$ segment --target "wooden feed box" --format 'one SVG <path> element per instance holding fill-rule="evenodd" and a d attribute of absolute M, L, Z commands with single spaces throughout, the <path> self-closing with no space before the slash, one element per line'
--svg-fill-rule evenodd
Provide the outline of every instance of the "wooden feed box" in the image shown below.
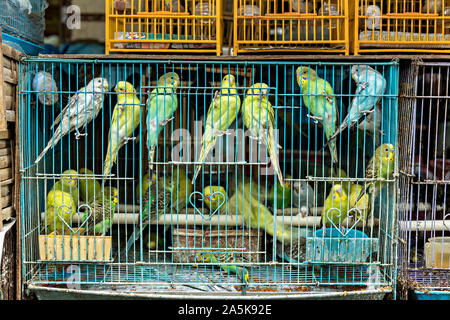
<path fill-rule="evenodd" d="M 112 236 L 96 236 L 58 235 L 39 235 L 39 241 L 40 261 L 49 261 L 53 260 L 64 261 L 111 261 L 111 252 Z"/>
<path fill-rule="evenodd" d="M 263 247 L 262 232 L 253 229 L 247 230 L 225 229 L 217 230 L 187 229 L 175 226 L 173 232 L 173 241 L 172 246 L 173 255 L 173 261 L 179 263 L 196 263 L 196 253 L 203 249 L 206 250 L 209 248 L 222 248 L 224 249 L 245 248 L 245 250 L 228 251 L 233 253 L 244 252 L 243 256 L 251 262 L 259 262 L 262 258 L 260 252 Z M 192 248 L 195 250 L 187 250 Z"/>

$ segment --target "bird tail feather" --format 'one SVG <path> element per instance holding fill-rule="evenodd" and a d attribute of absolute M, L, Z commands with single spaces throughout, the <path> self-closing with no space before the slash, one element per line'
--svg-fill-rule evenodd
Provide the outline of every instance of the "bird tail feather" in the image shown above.
<path fill-rule="evenodd" d="M 36 164 L 45 156 L 46 152 L 52 148 L 52 147 L 57 145 L 57 144 L 61 138 L 61 127 L 58 127 L 58 128 L 55 133 L 53 138 L 50 139 L 47 145 L 35 161 Z"/>
<path fill-rule="evenodd" d="M 202 146 L 201 153 L 198 160 L 199 162 L 203 162 L 210 152 L 215 144 L 217 138 L 213 137 L 212 142 L 208 139 L 204 139 L 205 144 L 203 148 Z M 193 178 L 191 183 L 194 184 L 197 176 L 201 169 L 201 165 L 197 165 Z"/>
<path fill-rule="evenodd" d="M 273 129 L 271 126 L 269 129 L 269 138 L 268 149 L 270 158 L 275 170 L 277 174 L 278 179 L 281 185 L 284 185 L 283 178 L 279 164 L 277 154 L 277 146 L 275 143 L 273 135 Z"/>

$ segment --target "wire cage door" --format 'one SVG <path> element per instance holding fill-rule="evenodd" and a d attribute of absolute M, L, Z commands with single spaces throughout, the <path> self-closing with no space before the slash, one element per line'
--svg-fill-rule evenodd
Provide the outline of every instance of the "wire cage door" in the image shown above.
<path fill-rule="evenodd" d="M 33 284 L 95 286 L 146 286 L 172 292 L 223 292 L 227 294 L 327 292 L 352 288 L 382 288 L 395 286 L 395 191 L 398 151 L 397 138 L 398 65 L 396 61 L 372 62 L 229 62 L 114 60 L 77 60 L 30 58 L 21 65 L 20 107 L 21 185 L 25 279 Z"/>
<path fill-rule="evenodd" d="M 386 1 L 372 0 L 355 0 L 355 28 L 354 53 L 381 52 L 449 52 L 450 30 L 450 2 L 443 0 L 390 0 Z"/>
<path fill-rule="evenodd" d="M 400 112 L 405 115 L 400 118 L 400 149 L 404 150 L 400 157 L 400 173 L 399 236 L 402 244 L 399 248 L 399 273 L 403 286 L 408 289 L 421 290 L 450 290 L 449 276 L 450 260 L 449 252 L 450 218 L 447 207 L 449 202 L 448 183 L 449 178 L 448 141 L 448 114 L 449 84 L 447 78 L 450 71 L 448 62 L 414 61 L 409 68 L 405 70 L 404 80 L 406 84 L 401 85 L 403 98 L 400 104 Z"/>

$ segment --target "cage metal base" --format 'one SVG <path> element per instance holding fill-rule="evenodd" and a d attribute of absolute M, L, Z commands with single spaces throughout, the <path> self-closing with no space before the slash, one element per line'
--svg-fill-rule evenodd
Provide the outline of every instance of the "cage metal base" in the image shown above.
<path fill-rule="evenodd" d="M 408 272 L 409 279 L 408 280 L 410 287 L 415 289 L 436 290 L 450 290 L 450 269 L 409 269 Z"/>
<path fill-rule="evenodd" d="M 145 285 L 91 286 L 87 288 L 77 289 L 71 289 L 53 286 L 30 284 L 28 289 L 35 293 L 38 299 L 43 300 L 56 300 L 60 299 L 69 300 L 91 300 L 100 299 L 105 300 L 109 299 L 114 300 L 118 299 L 122 300 L 133 299 L 157 300 L 168 299 L 180 300 L 187 299 L 199 299 L 220 300 L 232 298 L 246 300 L 259 300 L 282 299 L 298 300 L 303 299 L 307 300 L 318 299 L 357 300 L 380 300 L 384 299 L 386 295 L 392 292 L 392 288 L 388 286 L 375 289 L 348 290 L 327 288 L 321 288 L 317 290 L 306 292 L 299 291 L 269 292 L 255 292 L 249 291 L 244 295 L 240 292 L 229 292 L 225 291 L 207 292 L 195 291 L 179 286 L 175 288 L 162 290 L 154 286 Z"/>

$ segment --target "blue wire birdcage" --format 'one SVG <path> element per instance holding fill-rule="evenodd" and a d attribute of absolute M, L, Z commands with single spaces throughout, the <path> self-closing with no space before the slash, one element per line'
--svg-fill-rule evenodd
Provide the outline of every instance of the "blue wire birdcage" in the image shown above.
<path fill-rule="evenodd" d="M 393 173 L 397 172 L 397 128 L 398 62 L 235 61 L 95 60 L 28 58 L 21 64 L 19 124 L 20 130 L 21 207 L 24 281 L 33 285 L 81 287 L 86 290 L 108 290 L 118 286 L 155 292 L 189 294 L 305 294 L 337 292 L 359 288 L 382 289 L 395 287 L 396 268 L 395 239 L 395 176 L 364 178 L 376 150 L 385 150 L 393 162 L 388 165 Z M 336 124 L 340 124 L 353 100 L 375 96 L 376 112 L 368 112 L 358 127 L 344 130 L 337 137 L 338 161 L 333 165 L 334 156 L 329 152 L 320 115 L 312 116 L 307 107 L 308 96 L 317 101 L 331 101 L 341 116 Z M 378 181 L 386 186 L 370 198 L 370 206 L 361 207 L 358 200 L 348 211 L 343 209 L 350 204 L 350 185 L 361 189 L 376 185 Z M 370 92 L 375 89 L 362 69 L 376 71 L 385 81 L 383 90 Z M 333 93 L 314 90 L 321 78 L 328 80 Z M 84 108 L 84 101 L 98 101 L 98 114 Z M 215 143 L 209 155 L 201 156 L 210 140 Z M 66 133 L 61 139 L 57 129 L 62 123 Z M 332 199 L 333 208 L 325 210 L 327 198 Z M 336 191 L 341 195 L 339 205 L 334 204 Z M 312 84 L 306 92 L 304 81 Z M 121 115 L 122 121 L 110 120 Z"/>
<path fill-rule="evenodd" d="M 415 291 L 418 299 L 450 299 L 450 215 L 447 208 L 450 201 L 448 187 L 450 173 L 450 162 L 448 158 L 449 141 L 448 136 L 448 105 L 449 92 L 448 79 L 450 68 L 447 62 L 428 60 L 418 60 L 411 63 L 405 70 L 401 77 L 401 93 L 399 127 L 400 154 L 399 163 L 400 172 L 399 179 L 400 192 L 398 209 L 399 223 L 399 278 L 403 296 L 407 297 L 409 289 Z"/>
<path fill-rule="evenodd" d="M 0 26 L 3 32 L 3 41 L 14 48 L 29 55 L 37 55 L 42 48 L 44 43 L 45 17 L 45 10 L 49 4 L 44 0 L 5 0 L 0 2 Z"/>

